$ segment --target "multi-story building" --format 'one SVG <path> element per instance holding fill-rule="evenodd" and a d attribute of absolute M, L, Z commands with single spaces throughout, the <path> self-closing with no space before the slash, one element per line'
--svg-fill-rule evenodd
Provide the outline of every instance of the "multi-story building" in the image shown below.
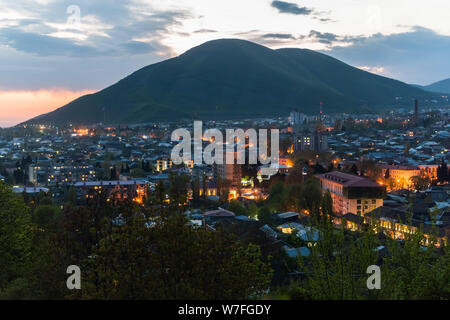
<path fill-rule="evenodd" d="M 302 113 L 296 111 L 291 113 L 290 118 L 290 124 L 294 133 L 294 143 L 293 148 L 295 152 L 300 151 L 309 151 L 320 152 L 328 150 L 328 137 L 325 131 L 323 123 L 322 114 L 318 117 L 313 117 L 313 120 Z"/>
<path fill-rule="evenodd" d="M 439 166 L 439 165 L 435 164 L 437 165 L 420 165 L 418 166 L 422 175 L 427 177 L 432 181 L 434 181 L 438 179 L 437 174 Z"/>
<path fill-rule="evenodd" d="M 92 165 L 87 165 L 79 164 L 81 165 L 54 163 L 47 162 L 49 163 L 43 163 L 33 164 L 29 166 L 28 171 L 29 182 L 34 185 L 48 185 L 65 184 L 80 181 L 93 181 L 96 177 L 96 171 Z"/>
<path fill-rule="evenodd" d="M 107 193 L 108 198 L 113 198 L 117 200 L 131 198 L 138 203 L 143 203 L 144 200 L 148 193 L 148 183 L 144 180 L 134 180 L 122 181 L 119 180 L 115 181 L 91 181 L 77 182 L 73 184 L 77 192 L 81 199 L 85 199 L 94 198 L 95 194 Z"/>
<path fill-rule="evenodd" d="M 289 125 L 293 127 L 295 127 L 301 125 L 305 122 L 307 118 L 305 114 L 299 112 L 298 110 L 291 112 L 289 118 Z"/>
<path fill-rule="evenodd" d="M 315 133 L 300 133 L 296 135 L 294 143 L 294 152 L 301 151 L 310 151 L 319 152 L 328 150 L 328 139 L 327 135 L 317 132 Z"/>
<path fill-rule="evenodd" d="M 393 165 L 381 164 L 377 166 L 382 169 L 382 177 L 386 177 L 386 173 L 389 172 L 389 177 L 391 177 L 396 183 L 397 188 L 411 188 L 412 184 L 411 178 L 415 176 L 420 176 L 421 172 L 421 168 L 414 166 L 407 166 Z"/>
<path fill-rule="evenodd" d="M 234 152 L 234 164 L 226 164 L 226 156 L 227 152 L 224 152 L 224 164 L 215 164 L 215 171 L 216 177 L 220 177 L 221 180 L 229 182 L 231 187 L 237 187 L 241 184 L 242 176 L 242 165 L 237 163 L 237 154 L 238 153 Z"/>
<path fill-rule="evenodd" d="M 173 163 L 171 159 L 158 159 L 156 163 L 156 171 L 158 172 L 162 172 L 167 170 L 173 167 Z"/>
<path fill-rule="evenodd" d="M 331 172 L 316 176 L 320 181 L 323 192 L 330 192 L 333 202 L 333 209 L 334 213 L 341 215 L 352 213 L 359 215 L 363 215 L 374 210 L 379 207 L 383 206 L 383 200 L 385 192 L 385 187 L 367 178 L 340 172 Z"/>

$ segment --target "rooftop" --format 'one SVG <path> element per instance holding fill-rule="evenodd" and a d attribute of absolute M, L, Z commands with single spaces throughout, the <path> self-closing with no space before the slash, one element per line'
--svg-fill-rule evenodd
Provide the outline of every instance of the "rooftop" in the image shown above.
<path fill-rule="evenodd" d="M 409 166 L 395 165 L 381 164 L 377 166 L 381 167 L 380 168 L 392 170 L 419 170 L 419 168 L 414 166 Z"/>
<path fill-rule="evenodd" d="M 324 179 L 336 182 L 344 186 L 351 187 L 382 187 L 379 184 L 367 178 L 350 174 L 335 171 L 328 173 L 322 174 L 316 176 L 320 179 Z"/>
<path fill-rule="evenodd" d="M 142 185 L 148 183 L 144 180 L 129 180 L 125 181 L 115 180 L 113 181 L 90 181 L 78 182 L 74 183 L 75 188 L 76 187 L 85 187 L 106 186 L 112 186 L 119 185 L 123 186 L 130 185 Z"/>

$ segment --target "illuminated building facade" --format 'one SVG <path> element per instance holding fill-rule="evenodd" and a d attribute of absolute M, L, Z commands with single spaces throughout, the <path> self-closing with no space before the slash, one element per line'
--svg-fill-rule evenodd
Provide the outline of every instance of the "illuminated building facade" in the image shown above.
<path fill-rule="evenodd" d="M 242 177 L 242 165 L 237 163 L 237 152 L 234 152 L 234 164 L 225 164 L 226 156 L 227 152 L 224 152 L 224 164 L 214 164 L 216 177 L 220 177 L 221 181 L 229 181 L 231 187 L 237 187 L 241 185 Z"/>
<path fill-rule="evenodd" d="M 130 180 L 126 181 L 100 181 L 78 182 L 73 185 L 81 199 L 90 199 L 94 198 L 96 194 L 106 193 L 109 199 L 120 200 L 131 198 L 137 203 L 142 204 L 147 196 L 149 190 L 147 181 L 143 180 Z"/>
<path fill-rule="evenodd" d="M 411 178 L 415 176 L 420 176 L 422 170 L 418 167 L 412 166 L 405 166 L 393 165 L 381 164 L 377 166 L 382 170 L 382 176 L 385 177 L 388 170 L 389 172 L 389 177 L 393 179 L 395 183 L 396 189 L 407 188 L 412 188 L 412 183 Z"/>
<path fill-rule="evenodd" d="M 419 165 L 418 168 L 420 169 L 421 175 L 427 177 L 432 181 L 438 180 L 436 179 L 438 178 L 437 174 L 439 166 L 440 165 Z"/>
<path fill-rule="evenodd" d="M 331 172 L 316 176 L 320 181 L 323 192 L 330 192 L 333 202 L 333 212 L 339 215 L 344 215 L 348 213 L 353 213 L 359 215 L 363 215 L 374 210 L 379 207 L 383 206 L 383 199 L 385 192 L 385 188 L 372 180 L 362 177 L 340 172 Z"/>
<path fill-rule="evenodd" d="M 173 164 L 172 160 L 168 159 L 159 159 L 161 160 L 157 160 L 156 167 L 156 171 L 158 172 L 162 172 L 167 170 L 171 168 L 172 168 Z"/>

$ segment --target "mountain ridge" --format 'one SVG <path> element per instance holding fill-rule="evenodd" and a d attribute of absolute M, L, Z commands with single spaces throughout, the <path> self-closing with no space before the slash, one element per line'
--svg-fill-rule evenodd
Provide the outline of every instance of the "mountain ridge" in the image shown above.
<path fill-rule="evenodd" d="M 425 86 L 420 87 L 424 89 L 424 90 L 436 93 L 439 93 L 450 94 L 450 78 L 442 80 L 441 80 L 426 86 Z"/>
<path fill-rule="evenodd" d="M 380 76 L 355 68 L 327 55 L 310 50 L 289 48 L 274 50 L 249 41 L 234 39 L 220 39 L 207 42 L 191 49 L 177 57 L 141 68 L 118 82 L 96 93 L 83 96 L 52 112 L 33 118 L 25 123 L 138 123 L 164 120 L 187 119 L 210 119 L 286 115 L 293 109 L 301 109 L 306 113 L 315 113 L 321 101 L 326 112 L 355 112 L 378 107 L 382 105 L 389 107 L 412 104 L 412 99 L 430 99 L 432 94 L 399 81 Z"/>

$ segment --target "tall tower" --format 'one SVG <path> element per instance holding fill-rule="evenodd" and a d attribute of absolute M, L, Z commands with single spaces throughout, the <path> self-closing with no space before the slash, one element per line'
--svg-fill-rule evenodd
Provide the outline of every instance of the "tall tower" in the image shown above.
<path fill-rule="evenodd" d="M 323 102 L 320 102 L 320 116 L 319 121 L 323 121 Z"/>
<path fill-rule="evenodd" d="M 418 120 L 418 114 L 419 116 L 418 110 L 419 104 L 418 99 L 415 99 L 414 104 L 415 102 L 414 113 L 414 123 L 417 124 Z"/>

